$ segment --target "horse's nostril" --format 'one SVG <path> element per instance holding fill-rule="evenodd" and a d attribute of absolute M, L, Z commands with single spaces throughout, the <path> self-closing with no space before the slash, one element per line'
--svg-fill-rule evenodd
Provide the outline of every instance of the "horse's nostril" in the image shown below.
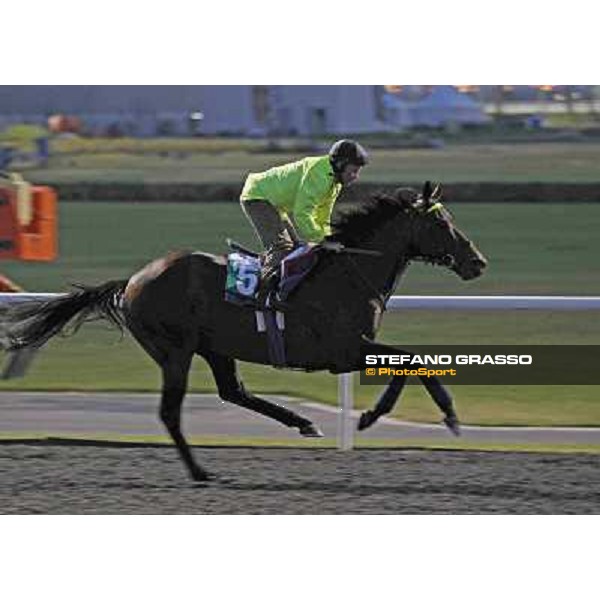
<path fill-rule="evenodd" d="M 447 254 L 442 257 L 441 262 L 442 265 L 448 267 L 453 267 L 455 264 L 455 259 L 452 255 L 448 254 Z"/>

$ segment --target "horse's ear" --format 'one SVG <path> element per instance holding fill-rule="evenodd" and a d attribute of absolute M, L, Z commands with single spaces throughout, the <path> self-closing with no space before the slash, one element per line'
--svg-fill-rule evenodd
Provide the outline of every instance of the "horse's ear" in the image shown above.
<path fill-rule="evenodd" d="M 433 189 L 430 181 L 426 181 L 423 187 L 422 194 L 421 193 L 422 198 L 425 203 L 429 203 L 429 201 L 432 195 Z"/>

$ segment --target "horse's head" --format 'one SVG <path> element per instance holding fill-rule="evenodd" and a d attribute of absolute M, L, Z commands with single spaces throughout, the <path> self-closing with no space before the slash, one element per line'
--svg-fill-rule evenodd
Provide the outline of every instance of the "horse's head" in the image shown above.
<path fill-rule="evenodd" d="M 433 188 L 428 181 L 420 194 L 412 188 L 398 188 L 394 194 L 381 193 L 351 208 L 340 211 L 333 223 L 333 234 L 329 239 L 340 242 L 349 247 L 364 248 L 400 256 L 408 260 L 422 260 L 447 266 L 465 280 L 472 279 L 480 275 L 487 264 L 486 259 L 470 240 L 455 226 L 448 210 L 442 205 L 440 187 Z"/>
<path fill-rule="evenodd" d="M 456 227 L 450 213 L 441 202 L 441 189 L 439 185 L 433 188 L 430 183 L 426 182 L 421 193 L 413 196 L 411 203 L 414 222 L 411 246 L 415 258 L 429 262 L 446 266 L 455 272 L 464 280 L 469 280 L 480 276 L 487 265 L 487 261 L 485 257 L 460 229 Z M 399 194 L 408 190 L 399 190 Z"/>

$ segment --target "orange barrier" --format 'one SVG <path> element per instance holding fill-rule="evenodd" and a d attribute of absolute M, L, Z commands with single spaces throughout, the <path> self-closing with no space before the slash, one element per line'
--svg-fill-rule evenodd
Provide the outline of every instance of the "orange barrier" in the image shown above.
<path fill-rule="evenodd" d="M 32 191 L 33 218 L 30 224 L 19 228 L 17 236 L 17 257 L 22 260 L 51 261 L 57 257 L 57 200 L 56 193 L 52 188 L 44 186 L 33 186 Z"/>
<path fill-rule="evenodd" d="M 16 238 L 17 232 L 16 225 L 16 217 L 14 196 L 14 192 L 8 188 L 0 187 L 0 258 L 16 258 Z"/>
<path fill-rule="evenodd" d="M 57 240 L 58 227 L 57 218 L 57 194 L 52 188 L 44 186 L 31 186 L 30 191 L 30 197 L 25 200 L 30 204 L 31 210 L 26 211 L 27 217 L 24 222 L 20 222 L 19 215 L 19 208 L 23 214 L 22 198 L 18 198 L 16 187 L 8 186 L 0 187 L 0 259 L 7 258 L 36 261 L 53 261 L 58 255 Z"/>

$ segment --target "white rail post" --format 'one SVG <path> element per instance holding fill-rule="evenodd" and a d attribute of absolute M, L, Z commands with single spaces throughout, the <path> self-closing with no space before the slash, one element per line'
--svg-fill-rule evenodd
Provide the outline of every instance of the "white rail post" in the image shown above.
<path fill-rule="evenodd" d="M 340 407 L 338 423 L 338 449 L 344 451 L 352 449 L 353 445 L 353 425 L 351 415 L 353 404 L 353 373 L 344 373 L 339 376 L 338 381 L 338 390 Z"/>

